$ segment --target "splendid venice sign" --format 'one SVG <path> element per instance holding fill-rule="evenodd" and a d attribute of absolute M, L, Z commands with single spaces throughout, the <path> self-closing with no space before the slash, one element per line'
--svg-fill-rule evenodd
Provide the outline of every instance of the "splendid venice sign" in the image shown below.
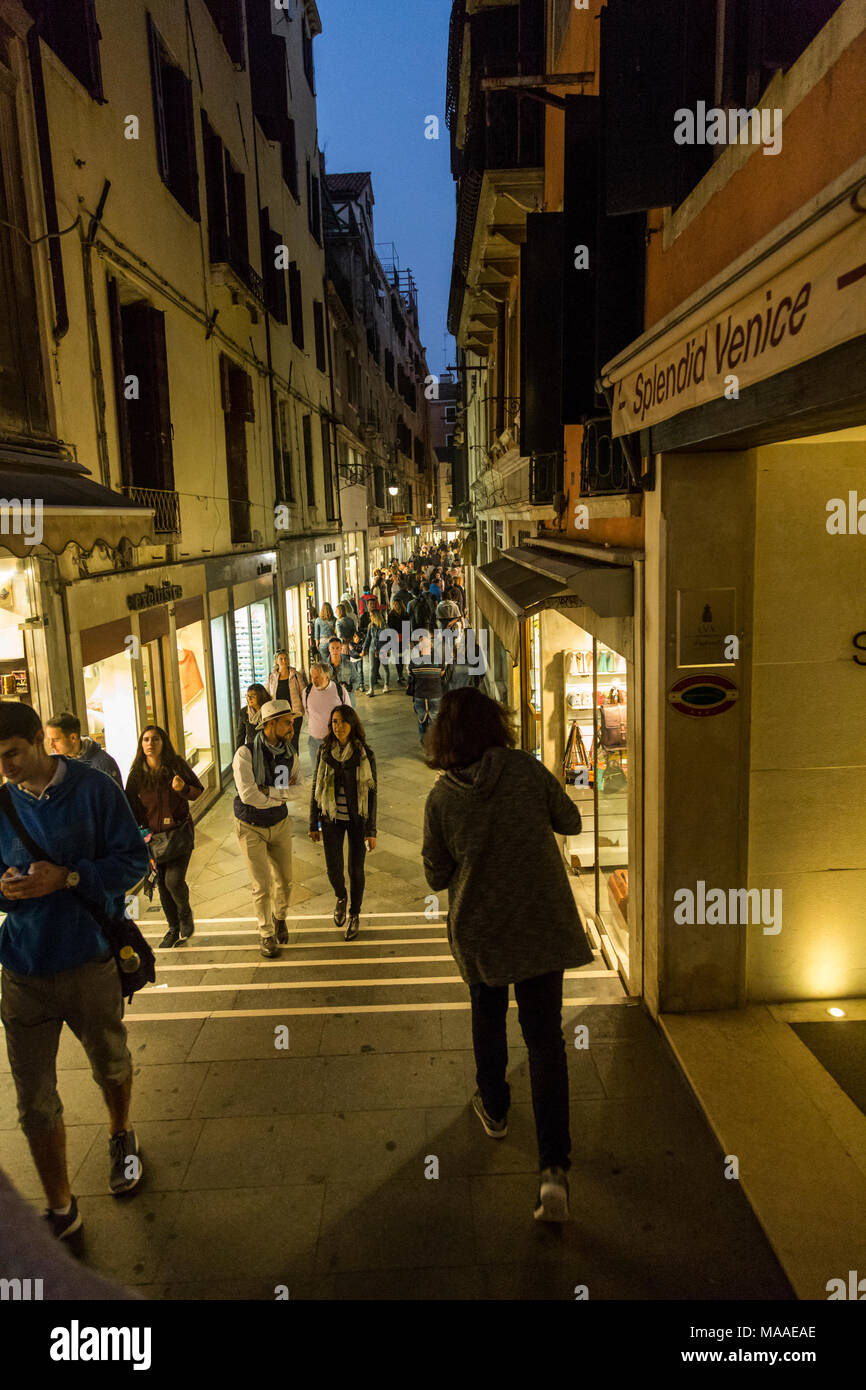
<path fill-rule="evenodd" d="M 736 401 L 744 388 L 863 334 L 866 321 L 866 217 L 860 217 L 856 223 L 770 280 L 767 284 L 696 327 L 655 358 L 647 358 L 636 368 L 615 382 L 613 430 L 615 436 L 631 433 L 718 398 Z"/>

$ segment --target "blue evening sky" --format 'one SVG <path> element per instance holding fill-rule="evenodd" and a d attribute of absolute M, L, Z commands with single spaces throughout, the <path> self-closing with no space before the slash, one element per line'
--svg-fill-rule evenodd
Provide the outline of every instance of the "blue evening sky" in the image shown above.
<path fill-rule="evenodd" d="M 400 270 L 411 269 L 418 287 L 420 328 L 430 371 L 439 375 L 455 359 L 453 338 L 444 346 L 454 233 L 455 186 L 450 173 L 449 132 L 445 124 L 445 96 L 450 0 L 317 0 L 323 31 L 314 43 L 319 139 L 329 173 L 370 170 L 374 195 L 374 234 L 376 243 L 395 242 Z M 439 140 L 425 140 L 425 118 L 430 114 L 439 117 Z M 376 245 L 381 260 L 391 249 Z"/>

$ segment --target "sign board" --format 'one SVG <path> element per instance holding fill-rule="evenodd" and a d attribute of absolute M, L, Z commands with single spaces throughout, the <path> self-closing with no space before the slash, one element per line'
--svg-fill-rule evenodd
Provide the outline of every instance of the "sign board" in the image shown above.
<path fill-rule="evenodd" d="M 730 644 L 727 639 L 736 635 L 735 618 L 735 591 L 733 588 L 677 591 L 677 667 L 715 667 L 735 664 L 730 655 Z"/>
<path fill-rule="evenodd" d="M 695 325 L 656 356 L 647 357 L 614 382 L 613 431 L 616 437 L 644 429 L 689 409 L 718 399 L 737 399 L 734 393 L 862 335 L 866 308 L 866 218 L 860 217 L 842 232 L 797 261 L 751 293 Z"/>
<path fill-rule="evenodd" d="M 738 687 L 725 676 L 709 675 L 684 677 L 677 681 L 668 692 L 668 703 L 681 714 L 699 717 L 707 717 L 725 712 L 735 704 L 739 695 Z"/>

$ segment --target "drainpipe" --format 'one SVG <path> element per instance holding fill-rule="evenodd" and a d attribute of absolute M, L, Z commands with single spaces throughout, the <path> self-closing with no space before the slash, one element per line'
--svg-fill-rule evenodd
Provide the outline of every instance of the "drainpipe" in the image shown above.
<path fill-rule="evenodd" d="M 56 317 L 52 332 L 55 342 L 59 342 L 69 330 L 69 323 L 62 258 L 57 211 L 40 42 L 41 23 L 37 22 L 29 30 L 27 40 L 36 127 L 48 250 Z"/>

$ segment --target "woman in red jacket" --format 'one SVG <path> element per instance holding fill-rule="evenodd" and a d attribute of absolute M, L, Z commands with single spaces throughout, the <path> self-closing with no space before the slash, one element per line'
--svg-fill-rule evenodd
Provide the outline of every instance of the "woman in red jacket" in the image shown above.
<path fill-rule="evenodd" d="M 186 875 L 194 844 L 194 829 L 189 806 L 203 793 L 203 786 L 187 763 L 175 752 L 168 734 L 158 726 L 147 726 L 142 733 L 126 786 L 126 794 L 139 826 L 151 830 L 150 849 L 157 866 L 157 885 L 168 928 L 160 947 L 167 948 L 181 944 L 195 933 Z"/>

